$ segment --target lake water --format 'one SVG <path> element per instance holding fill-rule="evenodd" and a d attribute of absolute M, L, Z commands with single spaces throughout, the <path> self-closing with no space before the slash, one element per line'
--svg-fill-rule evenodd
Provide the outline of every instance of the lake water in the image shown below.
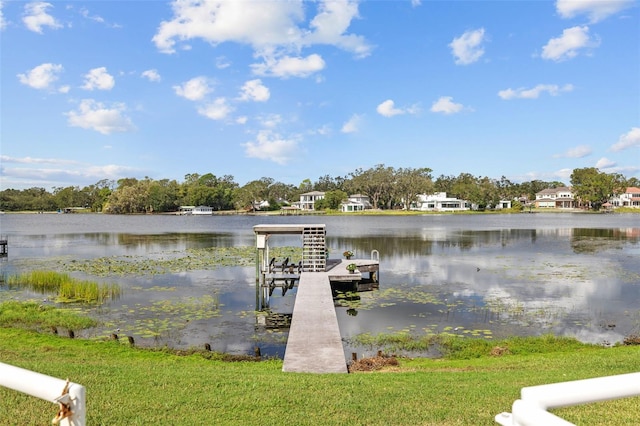
<path fill-rule="evenodd" d="M 575 337 L 586 342 L 612 344 L 631 334 L 640 334 L 640 215 L 620 214 L 523 213 L 498 215 L 344 216 L 129 216 L 66 214 L 8 214 L 0 216 L 0 234 L 9 238 L 9 257 L 0 260 L 1 273 L 8 274 L 36 268 L 52 269 L 87 259 L 112 258 L 137 260 L 168 255 L 183 256 L 191 249 L 255 246 L 254 224 L 295 223 L 326 224 L 328 246 L 333 258 L 349 248 L 360 258 L 368 258 L 372 250 L 380 252 L 380 288 L 359 294 L 360 298 L 335 306 L 346 353 L 357 352 L 365 356 L 376 349 L 356 346 L 350 339 L 361 333 L 411 333 L 417 335 L 447 332 L 480 339 L 495 339 L 513 335 L 532 335 L 546 333 Z M 215 350 L 236 354 L 253 354 L 257 345 L 265 356 L 283 356 L 287 329 L 267 329 L 256 312 L 255 266 L 226 266 L 157 274 L 131 274 L 95 277 L 75 272 L 78 277 L 118 283 L 124 291 L 120 299 L 85 310 L 101 321 L 100 327 L 75 334 L 87 338 L 106 338 L 112 333 L 134 336 L 137 346 L 203 347 L 206 342 Z M 296 289 L 282 296 L 277 288 L 270 302 L 272 312 L 286 315 L 292 313 Z M 0 299 L 35 299 L 52 304 L 45 296 L 0 287 Z M 299 237 L 284 237 L 276 244 L 300 246 Z"/>

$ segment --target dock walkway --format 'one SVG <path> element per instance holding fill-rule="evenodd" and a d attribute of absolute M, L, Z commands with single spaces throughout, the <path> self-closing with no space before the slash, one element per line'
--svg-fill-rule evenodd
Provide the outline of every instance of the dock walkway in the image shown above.
<path fill-rule="evenodd" d="M 293 313 L 293 317 L 286 346 L 283 367 L 283 372 L 336 373 L 347 373 L 347 366 L 331 290 L 328 272 L 303 272 L 300 277 Z"/>
<path fill-rule="evenodd" d="M 377 269 L 378 261 L 347 261 L 343 260 L 332 266 L 330 270 L 325 272 L 302 272 L 300 275 L 289 334 L 286 347 L 283 366 L 283 372 L 332 373 L 347 373 L 348 371 L 333 299 L 330 281 L 360 280 L 362 275 L 358 272 L 353 274 L 346 270 L 346 265 L 353 262 L 363 266 L 368 265 Z"/>

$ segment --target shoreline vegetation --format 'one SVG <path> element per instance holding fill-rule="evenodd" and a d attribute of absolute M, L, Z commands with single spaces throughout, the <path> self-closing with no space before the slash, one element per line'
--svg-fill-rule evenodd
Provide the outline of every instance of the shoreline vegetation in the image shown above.
<path fill-rule="evenodd" d="M 87 424 L 161 424 L 167 422 L 178 425 L 211 424 L 316 425 L 493 425 L 496 414 L 510 410 L 522 387 L 640 371 L 640 345 L 622 345 L 608 348 L 580 343 L 572 339 L 549 336 L 509 339 L 493 343 L 490 351 L 458 347 L 453 353 L 438 359 L 406 358 L 383 354 L 373 358 L 359 360 L 351 365 L 377 368 L 352 368 L 348 375 L 282 373 L 282 360 L 268 359 L 256 363 L 253 357 L 227 357 L 204 350 L 174 351 L 167 349 L 140 349 L 123 339 L 79 340 L 19 328 L 3 323 L 0 327 L 0 358 L 2 362 L 79 383 L 87 388 Z M 559 409 L 552 412 L 573 423 L 606 425 L 637 424 L 639 397 L 623 399 Z M 0 425 L 49 423 L 58 406 L 0 386 L 0 399 L 3 403 Z"/>
<path fill-rule="evenodd" d="M 20 274 L 9 275 L 6 279 L 6 285 L 9 289 L 20 288 L 25 288 L 44 295 L 51 294 L 55 294 L 53 301 L 60 303 L 72 303 L 77 302 L 94 304 L 100 304 L 109 299 L 117 299 L 120 294 L 120 287 L 116 284 L 103 284 L 88 280 L 81 280 L 73 278 L 66 273 L 51 271 L 33 270 L 35 271 L 24 272 Z"/>
<path fill-rule="evenodd" d="M 600 210 L 601 211 L 579 208 L 568 209 L 546 208 L 485 210 L 445 211 L 429 211 L 407 210 L 385 209 L 372 209 L 355 212 L 342 212 L 338 210 L 329 210 L 295 211 L 293 212 L 281 210 L 267 211 L 235 210 L 224 210 L 214 211 L 209 215 L 203 216 L 232 215 L 278 216 L 312 216 L 316 215 L 333 216 L 407 215 L 421 216 L 428 215 L 464 215 L 499 214 L 520 214 L 543 213 L 582 213 L 586 214 L 619 213 L 633 213 L 640 214 L 640 208 L 626 207 L 619 207 L 608 211 Z M 93 212 L 88 208 L 75 210 L 70 213 L 61 213 L 64 214 L 102 214 L 131 216 L 164 215 L 172 215 L 179 216 L 183 215 L 179 211 L 163 212 L 135 213 L 123 213 L 117 214 L 113 213 Z M 20 211 L 5 211 L 4 214 L 62 214 L 58 211 L 41 211 L 24 210 Z"/>

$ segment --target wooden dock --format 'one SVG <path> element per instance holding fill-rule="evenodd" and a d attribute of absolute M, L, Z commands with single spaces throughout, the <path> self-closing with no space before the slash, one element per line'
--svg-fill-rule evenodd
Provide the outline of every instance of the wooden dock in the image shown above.
<path fill-rule="evenodd" d="M 328 272 L 303 272 L 300 277 L 294 308 L 293 315 L 285 352 L 283 368 L 283 372 L 332 373 L 347 373 L 347 366 L 331 290 Z"/>
<path fill-rule="evenodd" d="M 360 267 L 378 270 L 378 262 L 369 260 L 341 260 L 327 272 L 302 272 L 300 275 L 291 324 L 284 357 L 283 372 L 329 373 L 347 373 L 348 371 L 335 309 L 331 285 L 331 281 L 359 281 L 363 277 L 360 272 L 350 273 L 345 266 L 350 263 L 360 264 Z"/>

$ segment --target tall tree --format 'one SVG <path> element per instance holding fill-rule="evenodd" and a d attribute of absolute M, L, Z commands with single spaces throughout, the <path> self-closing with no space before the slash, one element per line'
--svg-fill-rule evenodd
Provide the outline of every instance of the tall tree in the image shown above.
<path fill-rule="evenodd" d="M 434 192 L 444 192 L 450 195 L 453 193 L 453 186 L 456 180 L 456 177 L 452 175 L 448 176 L 440 175 L 434 183 Z"/>
<path fill-rule="evenodd" d="M 574 169 L 571 175 L 571 183 L 575 196 L 595 210 L 599 210 L 602 205 L 611 197 L 624 191 L 625 182 L 623 176 L 618 174 L 607 174 L 599 171 L 596 167 L 586 168 Z"/>
<path fill-rule="evenodd" d="M 428 168 L 401 168 L 396 170 L 395 175 L 394 188 L 393 192 L 397 203 L 402 205 L 406 210 L 413 202 L 417 201 L 418 194 L 429 194 L 433 193 L 434 186 L 431 175 L 432 170 Z"/>
<path fill-rule="evenodd" d="M 358 192 L 369 196 L 374 209 L 378 209 L 383 200 L 387 200 L 392 198 L 391 192 L 394 173 L 393 168 L 384 166 L 384 164 L 379 164 L 372 168 L 367 170 L 358 169 L 351 174 L 352 177 L 349 183 L 349 188 L 352 193 Z"/>

